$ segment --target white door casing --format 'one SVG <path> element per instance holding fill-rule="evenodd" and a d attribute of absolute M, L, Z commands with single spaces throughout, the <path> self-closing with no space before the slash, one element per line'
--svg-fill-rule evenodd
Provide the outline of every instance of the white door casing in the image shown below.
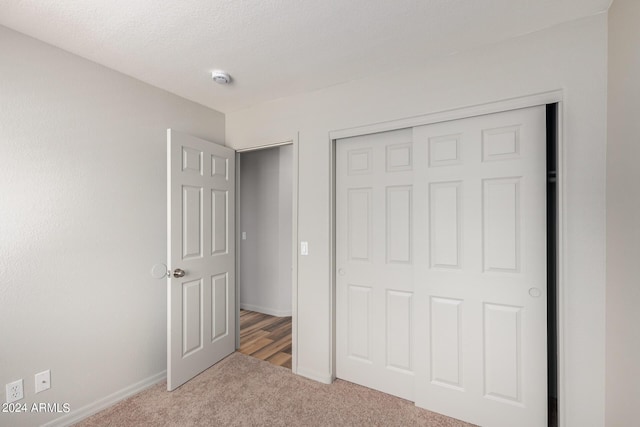
<path fill-rule="evenodd" d="M 235 349 L 235 152 L 226 147 L 169 129 L 167 133 L 168 145 L 168 259 L 171 273 L 168 280 L 167 388 L 171 391 L 228 355 Z M 184 271 L 184 277 L 175 277 L 176 268 Z"/>
<path fill-rule="evenodd" d="M 337 376 L 415 401 L 418 406 L 481 425 L 502 426 L 543 426 L 547 423 L 546 308 L 546 251 L 545 110 L 542 106 L 405 129 L 412 134 L 394 140 L 395 131 L 337 141 L 336 210 L 337 311 Z M 407 271 L 386 277 L 380 272 L 395 267 L 388 257 L 372 257 L 381 251 L 397 250 L 408 226 L 410 230 Z M 374 348 L 386 341 L 402 342 L 407 335 L 411 337 L 411 353 L 408 357 L 403 346 L 383 349 L 384 359 L 368 361 L 350 349 Z M 413 373 L 413 397 L 406 391 L 409 372 Z M 399 354 L 412 368 L 397 370 Z M 405 381 L 405 393 L 397 393 L 397 381 Z M 399 214 L 410 205 L 410 214 Z M 400 314 L 410 312 L 410 320 Z"/>

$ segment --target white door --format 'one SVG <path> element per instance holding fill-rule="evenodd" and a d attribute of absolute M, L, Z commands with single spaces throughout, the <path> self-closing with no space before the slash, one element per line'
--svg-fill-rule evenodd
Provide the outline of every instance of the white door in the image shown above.
<path fill-rule="evenodd" d="M 410 334 L 413 347 L 409 359 L 412 369 L 399 370 L 391 356 L 399 353 L 388 347 L 383 362 L 370 364 L 367 382 L 354 381 L 394 394 L 396 388 L 387 386 L 386 378 L 394 372 L 402 379 L 413 372 L 414 400 L 418 406 L 483 426 L 545 426 L 547 421 L 546 310 L 546 251 L 545 110 L 543 106 L 413 128 L 407 153 L 400 157 L 401 144 L 389 142 L 384 150 L 373 136 L 338 142 L 337 216 L 338 230 L 337 247 L 338 278 L 338 350 L 342 341 L 348 350 L 366 337 L 378 335 L 389 342 Z M 377 286 L 370 276 L 358 274 L 349 258 L 355 241 L 362 248 L 366 240 L 373 255 L 381 247 L 387 251 L 404 238 L 397 231 L 405 216 L 398 216 L 408 203 L 411 208 L 408 223 L 411 285 L 404 284 L 407 275 L 383 278 L 391 286 L 381 293 L 386 305 L 377 307 L 368 325 L 364 321 L 349 322 L 370 302 L 353 304 L 357 299 L 340 287 L 345 287 L 374 297 Z M 386 175 L 378 185 L 351 181 L 354 166 L 363 169 L 363 175 Z M 353 355 L 338 351 L 337 366 L 338 377 L 355 378 L 349 373 L 340 375 L 354 363 Z M 411 312 L 411 320 L 402 322 L 389 319 L 390 313 L 398 311 L 400 297 L 404 297 L 406 312 Z M 392 168 L 403 163 L 412 171 L 411 185 L 396 183 L 396 175 L 409 173 Z M 363 231 L 364 218 L 385 217 L 380 223 L 381 230 Z M 393 267 L 387 258 L 369 267 L 370 271 Z M 368 162 L 371 168 L 361 167 L 364 158 L 363 153 L 373 156 Z M 405 188 L 409 202 L 394 197 Z M 384 323 L 372 329 L 369 325 L 381 319 Z M 370 199 L 359 194 L 368 192 L 372 187 Z M 376 194 L 376 185 L 385 188 Z"/>
<path fill-rule="evenodd" d="M 413 401 L 414 381 L 412 354 L 413 246 L 412 212 L 413 184 L 411 129 L 407 129 L 337 141 L 337 171 L 336 175 L 337 219 L 336 240 L 337 278 L 337 355 L 336 374 L 340 378 Z"/>
<path fill-rule="evenodd" d="M 168 282 L 168 313 L 167 388 L 171 391 L 228 355 L 235 350 L 235 228 L 234 224 L 235 190 L 235 152 L 226 147 L 169 129 L 167 133 L 168 143 L 168 259 L 170 267 L 170 276 Z"/>
<path fill-rule="evenodd" d="M 547 426 L 546 235 L 546 165 L 545 106 L 531 108 L 414 128 L 415 158 L 424 159 L 416 170 L 416 217 L 426 221 L 416 221 L 416 259 L 415 269 L 416 325 L 416 360 L 416 405 L 483 426 Z"/>

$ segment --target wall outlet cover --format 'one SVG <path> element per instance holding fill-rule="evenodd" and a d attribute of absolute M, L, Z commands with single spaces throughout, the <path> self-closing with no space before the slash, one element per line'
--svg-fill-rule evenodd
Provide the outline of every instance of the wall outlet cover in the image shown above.
<path fill-rule="evenodd" d="M 19 380 L 6 384 L 6 403 L 11 403 L 20 400 L 24 397 L 23 386 L 23 380 L 19 378 Z"/>

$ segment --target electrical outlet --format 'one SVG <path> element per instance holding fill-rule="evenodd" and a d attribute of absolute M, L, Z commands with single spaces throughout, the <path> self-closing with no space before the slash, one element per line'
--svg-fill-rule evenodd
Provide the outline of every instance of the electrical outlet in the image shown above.
<path fill-rule="evenodd" d="M 6 403 L 11 403 L 20 400 L 24 397 L 23 386 L 23 380 L 19 378 L 19 380 L 6 384 Z"/>
<path fill-rule="evenodd" d="M 50 369 L 42 372 L 35 374 L 35 394 L 51 388 Z"/>

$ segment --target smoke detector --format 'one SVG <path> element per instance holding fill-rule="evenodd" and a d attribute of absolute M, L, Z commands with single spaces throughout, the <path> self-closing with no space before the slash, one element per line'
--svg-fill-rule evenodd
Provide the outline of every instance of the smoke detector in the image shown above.
<path fill-rule="evenodd" d="M 216 70 L 212 71 L 212 78 L 216 83 L 221 84 L 226 84 L 230 83 L 231 79 L 230 75 L 227 73 L 223 71 L 219 70 Z"/>

